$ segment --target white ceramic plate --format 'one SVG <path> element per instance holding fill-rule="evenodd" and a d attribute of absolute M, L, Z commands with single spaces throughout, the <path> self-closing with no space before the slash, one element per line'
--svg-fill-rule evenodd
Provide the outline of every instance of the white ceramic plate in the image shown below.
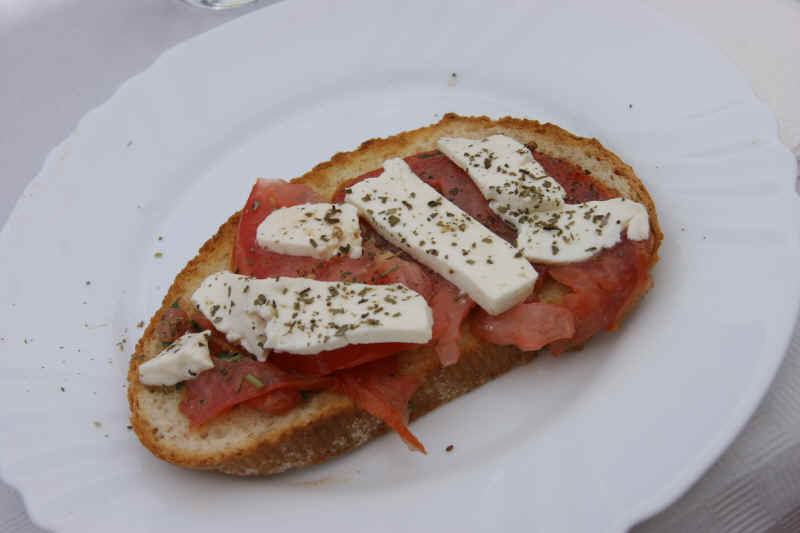
<path fill-rule="evenodd" d="M 278 527 L 284 532 L 310 530 L 561 530 L 620 531 L 671 502 L 701 474 L 735 436 L 767 388 L 782 357 L 797 310 L 798 203 L 793 191 L 794 159 L 778 142 L 774 120 L 729 65 L 681 30 L 637 4 L 624 2 L 509 2 L 500 7 L 474 1 L 390 3 L 367 1 L 330 4 L 293 0 L 258 11 L 172 49 L 144 73 L 125 83 L 110 101 L 85 116 L 74 133 L 50 154 L 40 175 L 28 187 L 0 235 L 0 353 L 0 463 L 3 477 L 20 489 L 35 522 L 57 531 L 247 530 Z M 141 331 L 135 324 L 150 317 L 174 275 L 227 216 L 241 206 L 255 177 L 291 177 L 364 140 L 435 122 L 446 110 L 465 114 L 512 115 L 553 121 L 580 135 L 596 137 L 632 165 L 653 194 L 666 237 L 654 275 L 657 285 L 617 334 L 601 336 L 582 352 L 556 359 L 546 356 L 425 417 L 412 427 L 431 453 L 410 454 L 395 436 L 386 436 L 348 456 L 301 472 L 255 480 L 179 470 L 153 458 L 128 430 L 124 380 L 128 358 Z"/>

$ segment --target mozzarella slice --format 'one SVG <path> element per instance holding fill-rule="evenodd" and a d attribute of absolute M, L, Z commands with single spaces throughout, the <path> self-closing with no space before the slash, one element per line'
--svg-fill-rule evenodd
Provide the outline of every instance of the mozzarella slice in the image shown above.
<path fill-rule="evenodd" d="M 505 221 L 516 228 L 525 221 L 527 216 L 536 211 L 553 209 L 562 205 L 565 194 L 563 187 L 546 173 L 544 169 L 533 157 L 529 149 L 514 139 L 503 135 L 494 135 L 481 140 L 441 137 L 437 142 L 438 148 L 450 159 L 465 171 L 488 201 L 489 207 Z"/>
<path fill-rule="evenodd" d="M 549 176 L 525 146 L 512 138 L 502 135 L 494 135 L 482 140 L 455 138 L 440 138 L 436 144 L 442 152 L 468 174 L 487 200 L 491 209 L 505 221 L 518 230 L 517 246 L 528 260 L 543 263 L 560 264 L 585 260 L 603 249 L 612 247 L 621 240 L 622 231 L 626 229 L 630 240 L 643 240 L 649 237 L 649 218 L 645 207 L 638 203 L 620 198 L 572 205 L 563 203 L 565 193 L 564 188 Z"/>
<path fill-rule="evenodd" d="M 214 367 L 208 345 L 209 330 L 199 333 L 187 333 L 180 337 L 153 359 L 141 364 L 138 369 L 140 382 L 146 385 L 173 385 L 195 377 L 200 373 Z"/>
<path fill-rule="evenodd" d="M 386 239 L 457 286 L 491 314 L 499 314 L 525 299 L 532 291 L 537 275 L 536 271 L 513 247 L 493 233 L 416 176 L 402 159 L 389 159 L 384 164 L 384 173 L 377 177 L 366 179 L 347 189 L 345 201 L 357 207 L 361 215 Z"/>
<path fill-rule="evenodd" d="M 559 264 L 581 261 L 589 258 L 603 249 L 612 247 L 621 241 L 623 231 L 627 230 L 627 237 L 632 240 L 643 240 L 649 238 L 649 217 L 646 209 L 642 204 L 622 198 L 614 198 L 606 201 L 593 201 L 571 205 L 567 204 L 559 209 L 534 213 L 530 215 L 530 220 L 519 227 L 517 244 L 527 258 L 533 261 L 542 263 Z"/>
<path fill-rule="evenodd" d="M 265 218 L 257 228 L 256 240 L 260 246 L 278 253 L 297 256 L 308 256 L 320 259 L 327 259 L 339 255 L 347 255 L 352 258 L 360 258 L 362 251 L 362 241 L 360 233 L 357 212 L 353 206 L 327 203 L 299 204 L 298 205 L 277 209 Z"/>
<path fill-rule="evenodd" d="M 283 278 L 259 281 L 257 290 L 265 289 L 253 301 L 248 308 L 267 321 L 265 347 L 296 354 L 312 354 L 343 347 L 349 344 L 382 343 L 386 342 L 425 343 L 432 338 L 433 312 L 422 296 L 400 284 L 380 285 L 340 282 L 325 282 L 299 278 Z"/>
<path fill-rule="evenodd" d="M 285 277 L 257 279 L 222 271 L 207 277 L 191 297 L 201 311 L 232 342 L 240 342 L 243 347 L 262 361 L 266 359 L 265 349 L 308 355 L 353 344 L 391 342 L 427 343 L 432 337 L 432 310 L 422 296 L 400 284 L 384 285 L 369 285 L 357 283 L 319 281 L 310 279 Z"/>
<path fill-rule="evenodd" d="M 264 346 L 266 339 L 265 333 L 266 323 L 260 316 L 247 310 L 253 298 L 251 291 L 252 278 L 223 271 L 207 276 L 199 287 L 192 295 L 191 300 L 205 317 L 212 322 L 215 328 L 226 335 L 226 339 L 232 343 L 238 343 L 260 361 L 265 361 Z"/>

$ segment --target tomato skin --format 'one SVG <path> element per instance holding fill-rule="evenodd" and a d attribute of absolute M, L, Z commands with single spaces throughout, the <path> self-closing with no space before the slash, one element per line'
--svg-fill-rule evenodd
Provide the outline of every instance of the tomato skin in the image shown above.
<path fill-rule="evenodd" d="M 190 323 L 187 313 L 176 305 L 170 307 L 163 312 L 156 328 L 156 336 L 159 341 L 163 343 L 170 343 L 188 331 Z"/>
<path fill-rule="evenodd" d="M 432 294 L 433 286 L 431 275 L 426 273 L 421 266 L 411 261 L 389 254 L 383 253 L 374 247 L 373 242 L 365 242 L 365 251 L 361 258 L 357 259 L 337 257 L 318 265 L 314 273 L 315 279 L 326 281 L 349 281 L 377 285 L 400 283 L 419 294 L 427 300 Z"/>
<path fill-rule="evenodd" d="M 376 343 L 367 345 L 363 344 L 349 345 L 335 350 L 325 351 L 313 356 L 299 356 L 294 354 L 279 352 L 273 352 L 268 359 L 281 368 L 309 374 L 324 375 L 329 374 L 337 370 L 353 367 L 392 355 L 421 345 L 418 344 L 405 343 Z"/>
<path fill-rule="evenodd" d="M 258 226 L 273 210 L 298 204 L 319 202 L 323 199 L 314 191 L 305 185 L 290 183 L 280 180 L 269 180 L 259 179 L 253 187 L 247 201 L 241 213 L 237 235 L 232 256 L 231 271 L 241 274 L 261 278 L 276 276 L 302 277 L 307 275 L 317 261 L 310 257 L 290 256 L 275 253 L 256 245 L 256 235 Z"/>
<path fill-rule="evenodd" d="M 472 328 L 475 335 L 485 341 L 494 344 L 512 344 L 524 351 L 532 351 L 540 349 L 549 343 L 562 339 L 571 339 L 575 333 L 574 319 L 570 310 L 562 306 L 535 302 L 520 304 L 497 316 L 490 315 L 483 310 L 479 311 Z"/>
<path fill-rule="evenodd" d="M 410 168 L 425 182 L 496 234 L 505 240 L 513 243 L 516 237 L 516 232 L 502 221 L 491 209 L 488 202 L 474 183 L 459 167 L 448 158 L 439 152 L 430 152 L 406 158 Z"/>
<path fill-rule="evenodd" d="M 360 176 L 355 177 L 345 181 L 339 186 L 332 197 L 331 202 L 336 203 L 343 203 L 346 194 L 345 190 L 351 186 L 365 179 L 379 176 L 383 172 L 383 168 L 371 171 Z"/>
<path fill-rule="evenodd" d="M 337 391 L 348 396 L 360 408 L 382 420 L 398 434 L 412 451 L 419 451 L 425 454 L 426 450 L 419 440 L 408 430 L 409 412 L 408 405 L 411 397 L 423 382 L 421 377 L 409 374 L 398 374 L 396 357 L 389 357 L 336 373 Z"/>
<path fill-rule="evenodd" d="M 436 341 L 436 351 L 442 366 L 448 366 L 456 363 L 460 357 L 459 341 L 461 334 L 461 324 L 474 306 L 475 302 L 465 294 L 460 293 L 459 289 L 443 279 L 430 302 L 433 312 L 434 321 L 433 328 L 433 337 Z"/>
<path fill-rule="evenodd" d="M 235 356 L 231 358 L 212 357 L 214 368 L 207 370 L 185 384 L 183 397 L 178 408 L 190 421 L 190 426 L 199 426 L 227 411 L 237 404 L 280 390 L 311 390 L 331 387 L 336 383 L 332 378 L 289 373 L 268 362 L 259 362 L 244 356 Z"/>
<path fill-rule="evenodd" d="M 575 335 L 570 339 L 556 341 L 550 345 L 551 352 L 559 354 L 571 347 L 580 347 L 595 334 L 605 329 L 610 331 L 616 328 L 621 317 L 650 286 L 649 266 L 652 246 L 652 238 L 645 241 L 631 241 L 625 238 L 613 248 L 605 250 L 588 260 L 578 263 L 550 267 L 548 273 L 552 278 L 570 288 L 573 292 L 565 296 L 563 305 L 572 312 L 575 318 Z"/>
<path fill-rule="evenodd" d="M 270 415 L 279 415 L 284 414 L 303 402 L 302 394 L 297 390 L 287 389 L 279 389 L 265 395 L 248 400 L 244 403 L 253 408 Z"/>
<path fill-rule="evenodd" d="M 566 190 L 565 203 L 580 203 L 589 201 L 609 199 L 618 195 L 594 178 L 590 174 L 571 163 L 551 157 L 533 149 L 532 153 L 534 157 L 542 166 L 547 174 L 560 184 Z"/>

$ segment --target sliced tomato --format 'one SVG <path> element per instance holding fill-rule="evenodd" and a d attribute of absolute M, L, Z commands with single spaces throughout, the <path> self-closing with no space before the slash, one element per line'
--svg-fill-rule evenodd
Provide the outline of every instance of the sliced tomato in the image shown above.
<path fill-rule="evenodd" d="M 469 312 L 474 307 L 475 302 L 465 294 L 460 293 L 457 287 L 445 280 L 438 284 L 436 292 L 430 302 L 433 313 L 433 337 L 436 342 L 436 351 L 442 366 L 448 366 L 456 363 L 460 357 L 459 341 L 461 332 L 461 324 Z"/>
<path fill-rule="evenodd" d="M 301 403 L 303 398 L 301 394 L 298 390 L 290 389 L 279 389 L 264 395 L 246 401 L 245 404 L 264 413 L 272 415 L 280 415 L 287 412 Z"/>
<path fill-rule="evenodd" d="M 339 372 L 335 375 L 338 381 L 337 390 L 351 398 L 357 406 L 383 421 L 399 435 L 410 449 L 426 453 L 424 446 L 410 431 L 407 426 L 409 418 L 408 402 L 421 383 L 421 378 L 410 374 L 402 375 L 398 374 L 395 358 L 391 357 Z"/>
<path fill-rule="evenodd" d="M 353 259 L 349 257 L 338 257 L 322 262 L 314 272 L 314 278 L 323 281 L 333 281 L 354 282 L 359 281 L 375 268 L 375 260 L 374 256 L 364 252 L 361 257 L 357 259 Z"/>
<path fill-rule="evenodd" d="M 603 329 L 613 330 L 624 313 L 649 286 L 651 282 L 648 269 L 650 260 L 651 240 L 643 241 L 624 240 L 611 249 L 605 250 L 587 261 L 561 266 L 551 266 L 547 273 L 554 279 L 570 288 L 573 292 L 565 296 L 563 304 L 572 312 L 575 318 L 575 334 L 571 339 L 558 341 L 550 345 L 551 351 L 557 355 L 568 348 L 581 346 L 592 336 Z"/>
<path fill-rule="evenodd" d="M 169 343 L 181 336 L 189 329 L 190 323 L 189 318 L 186 312 L 178 306 L 178 301 L 163 313 L 156 327 L 156 336 L 159 341 L 163 343 Z"/>
<path fill-rule="evenodd" d="M 209 320 L 197 310 L 192 311 L 194 312 L 189 313 L 189 317 L 191 322 L 192 328 L 199 331 L 207 330 L 211 330 L 215 332 L 218 332 L 210 320 Z M 222 335 L 220 332 L 219 334 L 221 337 Z"/>
<path fill-rule="evenodd" d="M 318 278 L 329 280 L 348 280 L 371 284 L 401 283 L 424 297 L 432 308 L 434 321 L 432 339 L 437 342 L 437 352 L 443 365 L 447 366 L 456 362 L 459 356 L 458 343 L 460 325 L 475 303 L 467 296 L 459 296 L 459 289 L 434 272 L 410 260 L 403 259 L 398 256 L 389 256 L 375 255 L 370 259 L 363 257 L 358 260 L 344 258 L 331 261 L 326 267 L 318 271 Z M 341 366 L 344 357 L 338 353 L 344 351 L 358 353 L 360 363 L 379 358 L 377 353 L 382 352 L 387 355 L 415 346 L 414 344 L 404 345 L 397 351 L 391 352 L 391 345 L 384 347 L 377 344 L 368 347 L 352 346 L 319 355 L 321 360 L 334 359 L 335 363 L 320 362 L 319 367 L 328 371 L 360 364 L 355 362 Z M 309 361 L 301 367 L 292 367 L 307 372 L 315 371 Z M 279 365 L 289 364 L 289 358 L 275 354 Z"/>
<path fill-rule="evenodd" d="M 530 303 L 538 301 L 538 297 L 539 291 L 543 285 L 545 281 L 549 265 L 541 264 L 532 264 L 537 273 L 537 278 L 534 287 L 534 289 L 528 297 L 523 303 Z"/>
<path fill-rule="evenodd" d="M 405 159 L 411 169 L 427 183 L 436 189 L 444 196 L 502 238 L 510 242 L 514 242 L 516 238 L 516 232 L 502 221 L 490 208 L 488 202 L 474 183 L 465 172 L 448 158 L 439 152 L 431 152 L 410 157 Z"/>
<path fill-rule="evenodd" d="M 271 212 L 279 208 L 306 203 L 321 202 L 321 197 L 314 191 L 305 185 L 290 183 L 280 180 L 269 180 L 259 179 L 253 187 L 249 197 L 242 211 L 233 252 L 231 268 L 233 272 L 260 278 L 279 276 L 303 277 L 307 275 L 319 261 L 309 257 L 291 256 L 275 253 L 256 245 L 256 234 L 258 226 Z"/>
<path fill-rule="evenodd" d="M 370 344 L 358 344 L 350 345 L 334 350 L 324 351 L 312 356 L 297 355 L 288 353 L 274 352 L 270 355 L 269 360 L 281 368 L 309 374 L 326 375 L 340 369 L 348 368 L 386 357 L 419 346 L 419 344 L 403 343 L 374 343 Z"/>
<path fill-rule="evenodd" d="M 339 186 L 332 197 L 332 203 L 340 203 L 344 202 L 345 192 L 346 189 L 365 179 L 378 176 L 383 173 L 383 168 L 371 171 L 360 176 L 355 177 L 345 181 Z"/>
<path fill-rule="evenodd" d="M 376 264 L 376 272 L 364 280 L 365 283 L 374 284 L 383 284 L 400 283 L 421 295 L 424 299 L 429 300 L 433 296 L 435 280 L 440 276 L 422 267 L 419 263 L 396 257 L 380 257 Z"/>
<path fill-rule="evenodd" d="M 331 387 L 334 383 L 332 378 L 288 373 L 268 362 L 258 362 L 243 356 L 235 356 L 231 359 L 227 358 L 212 357 L 214 368 L 203 372 L 195 378 L 186 382 L 184 395 L 178 409 L 190 420 L 190 426 L 197 426 L 205 423 L 239 403 L 268 394 L 274 391 L 287 389 L 298 390 L 311 390 Z"/>
<path fill-rule="evenodd" d="M 396 255 L 376 255 L 373 263 L 355 276 L 355 280 L 367 284 L 382 285 L 396 283 L 400 283 L 419 294 L 428 301 L 433 293 L 434 279 L 437 275 L 425 269 L 417 263 L 402 258 Z"/>
<path fill-rule="evenodd" d="M 187 318 L 188 327 L 186 331 L 192 331 L 197 332 L 209 330 L 212 334 L 209 340 L 209 346 L 212 355 L 216 355 L 222 351 L 225 355 L 237 353 L 248 353 L 241 346 L 232 344 L 227 341 L 224 334 L 217 330 L 213 323 L 206 318 L 188 299 L 180 298 L 173 305 L 184 313 Z"/>
<path fill-rule="evenodd" d="M 478 338 L 490 343 L 500 345 L 514 345 L 524 351 L 530 351 L 537 350 L 554 341 L 561 339 L 569 339 L 575 334 L 575 327 L 574 320 L 570 310 L 562 306 L 535 302 L 533 303 L 522 303 L 499 315 L 493 317 L 481 309 L 473 322 L 473 331 Z"/>
<path fill-rule="evenodd" d="M 334 258 L 326 262 L 315 271 L 316 279 L 327 281 L 347 281 L 378 285 L 400 283 L 413 290 L 428 300 L 433 292 L 433 284 L 430 274 L 426 273 L 421 266 L 413 262 L 394 255 L 377 255 L 373 249 L 365 252 L 360 259 L 343 258 Z"/>
<path fill-rule="evenodd" d="M 596 200 L 606 200 L 617 195 L 585 171 L 576 165 L 544 154 L 533 150 L 532 155 L 542 166 L 547 174 L 560 184 L 566 191 L 565 203 L 579 203 Z"/>
<path fill-rule="evenodd" d="M 207 330 L 211 330 L 212 332 L 219 333 L 210 321 L 203 316 L 202 314 L 188 298 L 180 298 L 173 304 L 173 308 L 177 308 L 186 318 L 186 329 L 185 331 L 190 329 L 196 332 Z"/>

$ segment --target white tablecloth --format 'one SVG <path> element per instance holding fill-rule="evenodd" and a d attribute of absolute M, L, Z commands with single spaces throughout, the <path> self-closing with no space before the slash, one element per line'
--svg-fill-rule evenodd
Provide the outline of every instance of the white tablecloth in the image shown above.
<path fill-rule="evenodd" d="M 176 43 L 250 11 L 264 7 L 275 0 L 264 0 L 254 7 L 224 12 L 213 12 L 189 7 L 178 0 L 0 0 L 0 160 L 3 169 L 0 184 L 0 225 L 4 222 L 25 185 L 36 175 L 48 152 L 72 131 L 80 117 L 109 98 L 123 81 L 148 67 L 157 56 Z M 747 426 L 717 463 L 677 503 L 635 528 L 637 532 L 675 531 L 698 532 L 723 531 L 800 531 L 800 328 L 796 327 L 790 349 L 774 384 Z M 693 30 L 735 64 L 756 93 L 776 113 L 782 141 L 800 158 L 800 0 L 641 0 Z M 31 523 L 18 494 L 0 480 L 0 533 L 31 533 L 43 531 Z"/>

